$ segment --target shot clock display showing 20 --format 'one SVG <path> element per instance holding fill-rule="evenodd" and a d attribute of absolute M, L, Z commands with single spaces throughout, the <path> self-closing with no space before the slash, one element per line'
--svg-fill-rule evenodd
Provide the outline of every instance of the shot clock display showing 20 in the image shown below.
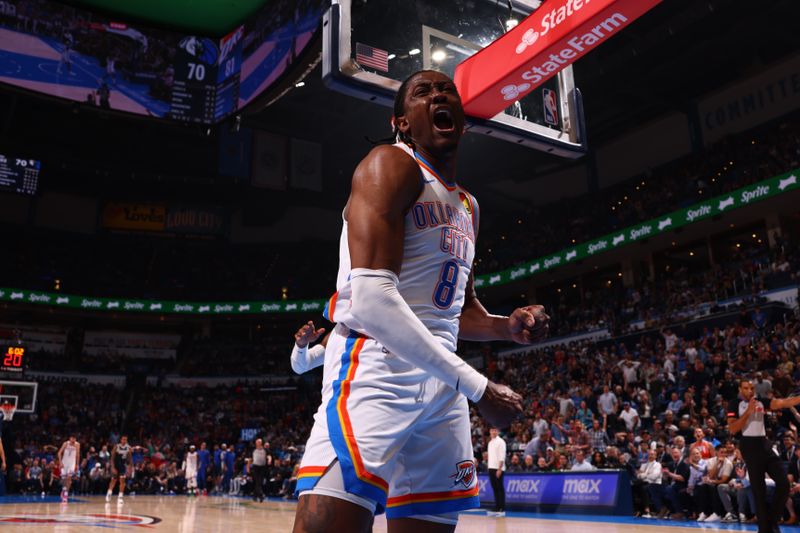
<path fill-rule="evenodd" d="M 27 364 L 26 348 L 22 346 L 6 346 L 2 353 L 2 360 L 0 360 L 0 373 L 11 373 L 20 375 L 23 374 L 28 365 Z"/>

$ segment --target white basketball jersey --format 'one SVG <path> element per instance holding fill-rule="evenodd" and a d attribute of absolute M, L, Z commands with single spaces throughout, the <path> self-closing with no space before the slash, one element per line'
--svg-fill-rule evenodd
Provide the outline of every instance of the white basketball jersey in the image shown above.
<path fill-rule="evenodd" d="M 475 253 L 475 231 L 478 219 L 478 207 L 474 197 L 458 185 L 444 180 L 429 163 L 404 143 L 394 144 L 416 160 L 420 168 L 423 190 L 406 215 L 403 258 L 398 287 L 399 292 L 415 314 L 446 348 L 452 351 L 456 350 L 460 316 L 465 297 L 465 292 Z M 324 314 L 330 321 L 341 323 L 352 329 L 369 336 L 369 332 L 362 329 L 350 312 L 352 290 L 349 281 L 351 265 L 348 243 L 348 223 L 344 220 L 340 243 L 340 263 L 337 281 L 337 292 L 328 303 Z"/>
<path fill-rule="evenodd" d="M 67 442 L 62 456 L 63 464 L 66 466 L 75 465 L 77 457 L 77 446 Z"/>
<path fill-rule="evenodd" d="M 186 454 L 185 465 L 185 477 L 189 478 L 197 475 L 197 452 L 190 452 Z"/>

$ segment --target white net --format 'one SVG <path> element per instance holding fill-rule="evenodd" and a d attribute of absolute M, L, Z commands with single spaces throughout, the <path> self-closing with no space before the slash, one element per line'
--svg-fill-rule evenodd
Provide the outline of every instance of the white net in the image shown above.
<path fill-rule="evenodd" d="M 17 408 L 12 404 L 8 403 L 0 404 L 0 411 L 2 414 L 2 420 L 7 422 L 12 420 L 15 412 Z"/>

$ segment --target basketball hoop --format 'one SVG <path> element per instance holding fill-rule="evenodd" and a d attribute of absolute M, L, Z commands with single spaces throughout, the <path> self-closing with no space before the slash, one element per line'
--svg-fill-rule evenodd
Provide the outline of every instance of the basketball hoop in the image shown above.
<path fill-rule="evenodd" d="M 3 421 L 11 421 L 16 410 L 16 407 L 12 404 L 8 403 L 0 404 L 0 411 L 3 415 Z"/>

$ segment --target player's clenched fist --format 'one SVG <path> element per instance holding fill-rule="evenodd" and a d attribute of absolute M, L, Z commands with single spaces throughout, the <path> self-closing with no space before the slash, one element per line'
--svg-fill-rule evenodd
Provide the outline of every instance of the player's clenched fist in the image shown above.
<path fill-rule="evenodd" d="M 549 331 L 549 323 L 550 317 L 545 313 L 543 305 L 532 305 L 527 307 L 517 308 L 509 317 L 508 326 L 511 337 L 515 342 L 522 344 L 529 344 L 536 342 L 545 338 Z"/>

